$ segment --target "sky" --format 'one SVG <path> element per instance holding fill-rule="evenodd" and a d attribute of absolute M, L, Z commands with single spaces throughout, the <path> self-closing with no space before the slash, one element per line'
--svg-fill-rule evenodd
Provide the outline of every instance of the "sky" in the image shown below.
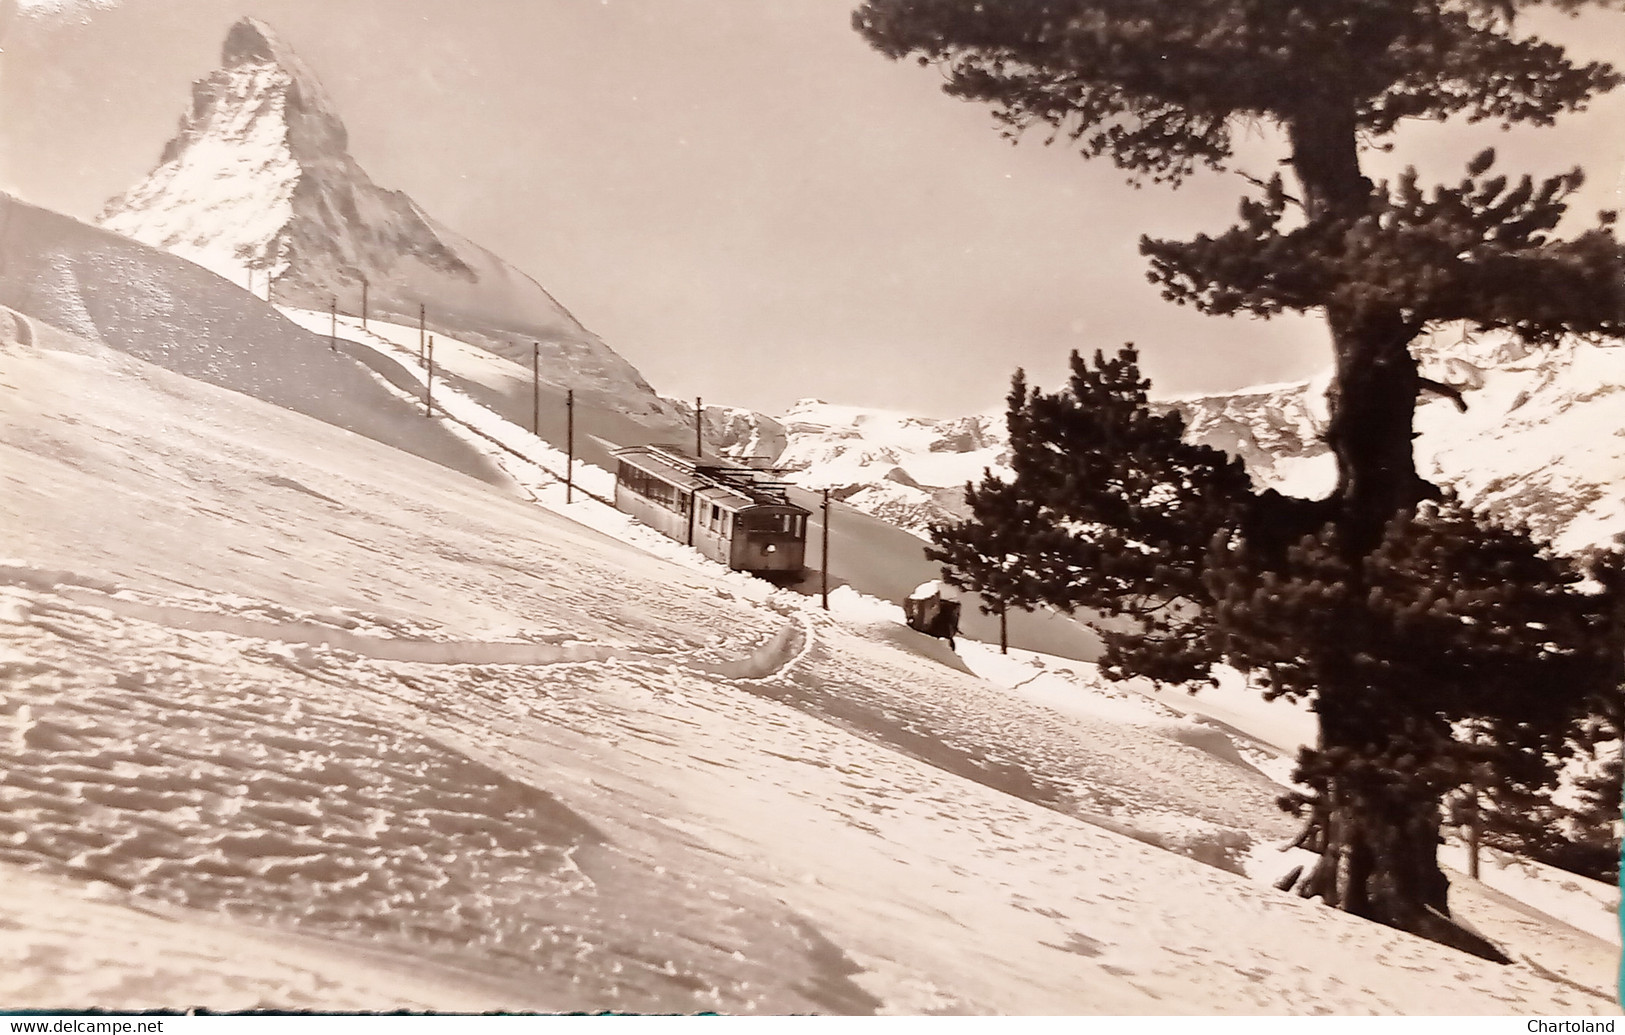
<path fill-rule="evenodd" d="M 804 397 L 945 416 L 998 408 L 1016 366 L 1041 386 L 1061 381 L 1068 353 L 1136 342 L 1157 394 L 1215 391 L 1312 375 L 1329 362 L 1326 333 L 1314 319 L 1216 320 L 1162 301 L 1136 248 L 1141 233 L 1172 237 L 1225 228 L 1246 185 L 1237 175 L 1205 174 L 1180 190 L 1130 187 L 1116 168 L 1029 140 L 1015 147 L 1000 138 L 987 109 L 944 97 L 936 71 L 882 59 L 850 29 L 848 0 L 127 0 L 0 0 L 0 189 L 86 220 L 151 169 L 190 99 L 189 84 L 214 68 L 229 24 L 248 13 L 268 22 L 321 77 L 350 131 L 351 152 L 379 185 L 408 192 L 427 212 L 528 272 L 664 393 L 778 412 Z M 1581 209 L 1617 206 L 1625 163 L 1625 95 L 1613 95 L 1554 129 L 1502 135 L 1490 127 L 1419 127 L 1370 167 L 1380 175 L 1410 162 L 1451 180 L 1476 150 L 1496 142 L 1506 168 L 1553 172 L 1580 163 L 1592 174 Z M 1625 59 L 1625 13 L 1557 27 L 1581 56 Z M 1260 176 L 1274 170 L 1276 143 L 1260 133 L 1245 142 L 1239 167 Z"/>

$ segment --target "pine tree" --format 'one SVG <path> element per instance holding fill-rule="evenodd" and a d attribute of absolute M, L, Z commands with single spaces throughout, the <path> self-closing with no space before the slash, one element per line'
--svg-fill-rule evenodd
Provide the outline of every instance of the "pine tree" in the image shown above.
<path fill-rule="evenodd" d="M 1311 791 L 1288 802 L 1311 818 L 1301 843 L 1322 853 L 1320 862 L 1298 888 L 1361 915 L 1402 920 L 1400 926 L 1495 959 L 1496 951 L 1448 921 L 1447 882 L 1435 862 L 1440 799 L 1464 784 L 1488 792 L 1491 806 L 1534 818 L 1547 808 L 1558 767 L 1612 673 L 1597 627 L 1601 600 L 1579 589 L 1585 575 L 1579 564 L 1546 551 L 1526 533 L 1482 524 L 1451 498 L 1395 517 L 1378 549 L 1359 558 L 1354 573 L 1332 527 L 1291 549 L 1285 565 L 1258 566 L 1237 546 L 1217 552 L 1208 576 L 1218 602 L 1215 615 L 1226 659 L 1264 674 L 1270 694 L 1313 698 L 1320 727 L 1319 745 L 1302 753 L 1295 778 Z"/>
<path fill-rule="evenodd" d="M 937 65 L 952 96 L 989 105 L 1012 138 L 1039 127 L 1090 157 L 1107 157 L 1135 179 L 1179 183 L 1198 169 L 1224 167 L 1238 127 L 1264 125 L 1280 133 L 1294 184 L 1273 176 L 1242 201 L 1236 226 L 1187 241 L 1141 240 L 1165 297 L 1214 315 L 1316 312 L 1329 329 L 1333 366 L 1327 441 L 1338 463 L 1338 485 L 1324 502 L 1262 495 L 1250 501 L 1206 573 L 1225 653 L 1259 662 L 1283 692 L 1313 692 L 1320 725 L 1309 836 L 1326 859 L 1303 886 L 1343 908 L 1399 927 L 1457 941 L 1445 907 L 1446 880 L 1436 863 L 1448 722 L 1431 704 L 1461 705 L 1461 685 L 1448 674 L 1453 649 L 1416 634 L 1450 632 L 1424 605 L 1383 603 L 1416 566 L 1449 554 L 1415 509 L 1439 493 L 1416 473 L 1412 414 L 1421 391 L 1451 391 L 1422 377 L 1409 345 L 1430 330 L 1451 322 L 1503 329 L 1539 345 L 1569 335 L 1625 332 L 1625 267 L 1606 212 L 1591 229 L 1564 239 L 1555 232 L 1583 178 L 1578 170 L 1541 180 L 1497 174 L 1492 149 L 1478 155 L 1457 184 L 1425 187 L 1413 171 L 1381 184 L 1364 175 L 1361 152 L 1384 147 L 1401 121 L 1417 118 L 1547 124 L 1621 81 L 1611 66 L 1572 61 L 1561 47 L 1517 32 L 1517 14 L 1542 0 L 931 0 L 866 0 L 853 16 L 856 29 L 883 54 Z M 1416 645 L 1450 685 L 1418 702 L 1408 672 L 1384 652 L 1361 652 L 1402 641 Z M 1508 543 L 1483 547 L 1539 584 L 1549 575 Z M 1451 598 L 1439 606 L 1473 617 L 1472 600 Z M 1523 660 L 1520 671 L 1543 674 L 1557 659 Z M 1604 2 L 1552 0 L 1546 5 L 1572 12 Z M 1484 699 L 1491 710 L 1516 695 L 1496 692 Z M 1240 598 L 1219 573 L 1249 588 Z M 1364 623 L 1352 638 L 1342 619 Z"/>
<path fill-rule="evenodd" d="M 1039 527 L 1039 509 L 1013 492 L 1010 486 L 985 469 L 981 484 L 967 483 L 964 497 L 970 515 L 961 521 L 933 522 L 928 529 L 933 544 L 925 550 L 927 558 L 941 563 L 944 582 L 979 595 L 981 611 L 1000 617 L 1000 653 L 1008 653 L 1007 615 L 1011 608 L 1030 611 L 1039 603 L 1035 583 L 1024 557 L 1027 542 Z M 1025 395 L 1023 372 L 1017 371 L 1010 399 L 1010 412 L 1015 412 Z"/>
<path fill-rule="evenodd" d="M 1001 622 L 1000 653 L 1008 653 L 1007 619 L 1010 608 L 1032 611 L 1036 603 L 1020 550 L 1026 526 L 1021 503 L 1009 490 L 1009 486 L 986 471 L 981 485 L 967 483 L 965 497 L 970 516 L 960 521 L 934 522 L 928 527 L 933 546 L 926 547 L 926 558 L 942 563 L 943 582 L 979 595 L 982 613 L 999 616 Z"/>
<path fill-rule="evenodd" d="M 1054 394 L 1028 388 L 1020 370 L 1013 379 L 1006 415 L 1013 471 L 1009 482 L 986 472 L 980 485 L 967 485 L 968 519 L 933 526 L 927 556 L 944 564 L 944 580 L 984 595 L 989 613 L 1047 605 L 1069 611 L 1084 609 L 1128 620 L 1107 636 L 1103 666 L 1112 674 L 1148 674 L 1173 683 L 1203 677 L 1214 660 L 1202 623 L 1193 619 L 1212 604 L 1202 579 L 1210 538 L 1231 525 L 1249 496 L 1250 482 L 1241 464 L 1218 450 L 1183 442 L 1184 420 L 1177 411 L 1155 412 L 1148 405 L 1149 382 L 1141 377 L 1136 349 L 1128 345 L 1112 360 L 1097 351 L 1092 365 L 1073 352 L 1069 386 Z"/>
<path fill-rule="evenodd" d="M 1213 604 L 1203 578 L 1211 538 L 1236 524 L 1250 496 L 1250 481 L 1241 464 L 1215 449 L 1184 442 L 1184 420 L 1177 411 L 1153 412 L 1148 403 L 1149 382 L 1140 375 L 1137 351 L 1130 345 L 1109 361 L 1097 351 L 1091 364 L 1074 352 L 1068 386 L 1053 395 L 1034 389 L 1009 421 L 1015 485 L 1042 505 L 1048 528 L 1031 543 L 1027 558 L 1045 591 L 1040 598 L 1054 607 L 1086 609 L 1124 619 L 1106 639 L 1102 667 L 1110 675 L 1142 674 L 1173 683 L 1203 678 L 1216 657 L 1206 623 L 1199 619 Z"/>
<path fill-rule="evenodd" d="M 1618 882 L 1622 860 L 1621 806 L 1625 799 L 1625 535 L 1621 535 L 1612 549 L 1599 551 L 1586 559 L 1588 580 L 1596 590 L 1595 614 L 1603 665 L 1608 675 L 1570 740 L 1581 761 L 1574 783 L 1578 805 L 1562 808 L 1544 825 L 1535 855 L 1542 860 L 1587 876 Z"/>
<path fill-rule="evenodd" d="M 1513 766 L 1501 765 L 1483 767 L 1483 843 L 1601 881 L 1617 882 L 1621 858 L 1620 820 L 1625 791 L 1622 771 L 1621 740 L 1625 725 L 1625 577 L 1625 551 L 1601 552 L 1581 561 L 1589 587 L 1585 602 L 1592 629 L 1588 636 L 1596 653 L 1593 669 L 1596 689 L 1565 733 L 1563 746 Z M 1566 776 L 1568 785 L 1560 797 L 1551 791 Z"/>

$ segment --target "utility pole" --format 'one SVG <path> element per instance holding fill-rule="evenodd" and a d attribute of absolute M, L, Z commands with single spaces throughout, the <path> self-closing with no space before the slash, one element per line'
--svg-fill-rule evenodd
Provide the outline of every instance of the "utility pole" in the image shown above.
<path fill-rule="evenodd" d="M 330 351 L 336 351 L 336 312 L 337 308 L 336 295 L 330 299 Z"/>
<path fill-rule="evenodd" d="M 268 269 L 266 272 L 266 300 L 269 305 L 274 305 L 274 290 L 275 276 L 274 272 Z"/>
<path fill-rule="evenodd" d="M 566 504 L 572 503 L 574 454 L 573 435 L 573 389 L 567 389 L 567 454 L 566 477 Z"/>
<path fill-rule="evenodd" d="M 424 304 L 420 302 L 419 313 L 420 351 L 420 363 L 424 362 L 425 350 L 425 331 L 426 327 L 425 323 L 426 313 Z"/>
<path fill-rule="evenodd" d="M 999 608 L 1000 628 L 1000 646 L 1001 654 L 1008 654 L 1008 641 L 1007 628 L 1008 604 L 1001 604 Z"/>
<path fill-rule="evenodd" d="M 822 514 L 823 512 L 822 530 L 821 566 L 822 576 L 822 607 L 825 612 L 829 610 L 828 598 L 829 552 L 830 496 L 830 490 L 826 487 L 823 491 Z"/>
<path fill-rule="evenodd" d="M 1482 820 L 1475 768 L 1475 778 L 1469 785 L 1468 811 L 1468 875 L 1470 879 L 1478 880 L 1480 871 L 1480 849 Z"/>
<path fill-rule="evenodd" d="M 697 461 L 702 461 L 703 455 L 703 439 L 702 435 L 703 421 L 703 399 L 696 396 L 695 417 L 695 456 Z"/>
<path fill-rule="evenodd" d="M 368 313 L 368 281 L 364 274 L 361 278 L 361 320 L 363 329 L 367 329 Z"/>
<path fill-rule="evenodd" d="M 533 424 L 532 428 L 533 434 L 539 437 L 539 342 L 533 342 Z"/>
<path fill-rule="evenodd" d="M 429 336 L 427 340 L 427 375 L 425 395 L 426 416 L 432 416 L 432 385 L 434 373 L 433 350 L 433 337 Z"/>

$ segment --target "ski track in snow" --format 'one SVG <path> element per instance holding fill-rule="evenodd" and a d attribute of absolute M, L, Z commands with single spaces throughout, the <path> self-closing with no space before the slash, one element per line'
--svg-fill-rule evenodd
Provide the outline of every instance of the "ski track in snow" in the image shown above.
<path fill-rule="evenodd" d="M 1174 816 L 1145 801 L 1143 793 L 1126 792 L 1110 766 L 1090 765 L 1067 786 L 1031 777 L 1017 750 L 1007 757 L 980 747 L 978 725 L 986 720 L 986 704 L 972 704 L 973 721 L 930 713 L 928 702 L 908 702 L 908 711 L 927 709 L 928 722 L 892 714 L 885 703 L 873 703 L 873 685 L 853 683 L 793 697 L 798 706 L 859 729 L 884 729 L 888 741 L 972 779 L 987 782 L 1032 801 L 1063 810 L 1120 833 L 1224 867 L 1239 870 L 1241 856 L 1250 849 L 1254 838 L 1221 809 L 1207 808 L 1197 795 L 1185 796 Z M 472 444 L 503 451 L 492 455 L 537 502 L 545 504 L 540 488 L 560 481 L 548 464 L 566 459 L 553 448 L 507 423 L 465 394 L 442 384 L 434 390 L 439 416 L 476 435 Z M 312 311 L 286 310 L 290 318 L 312 330 L 325 318 L 331 328 L 340 327 L 349 342 L 397 359 L 416 359 L 409 344 L 410 328 L 378 323 L 375 330 L 361 327 L 356 319 L 339 320 Z M 722 571 L 692 550 L 677 547 L 659 534 L 645 530 L 631 538 L 667 557 Z M 1025 732 L 1032 715 L 1025 714 L 1007 727 L 1008 737 L 1017 745 L 1030 738 Z M 578 461 L 575 475 L 611 485 L 607 473 Z M 429 368 L 402 363 L 415 382 L 428 391 Z M 515 457 L 543 474 L 544 482 L 527 484 L 526 473 L 514 467 Z M 607 523 L 623 533 L 636 527 L 615 510 Z M 967 728 L 969 748 L 956 747 L 955 727 Z M 1063 758 L 1052 756 L 1043 760 L 1047 768 L 1070 768 Z M 442 338 L 441 348 L 469 349 L 467 345 Z M 1285 823 L 1270 823 L 1276 837 L 1286 835 Z M 584 508 L 576 508 L 571 517 L 585 517 Z M 1203 817 L 1194 826 L 1187 813 Z M 601 512 L 597 526 L 606 527 Z"/>
<path fill-rule="evenodd" d="M 739 679 L 766 679 L 806 650 L 810 630 L 804 621 L 791 620 L 767 642 L 736 659 L 710 660 L 696 652 L 672 654 L 632 647 L 569 642 L 569 634 L 539 634 L 543 642 L 429 639 L 365 635 L 311 618 L 285 617 L 281 621 L 134 599 L 128 590 L 107 591 L 82 585 L 69 573 L 44 571 L 0 564 L 0 585 L 52 589 L 64 597 L 134 619 L 196 632 L 223 632 L 242 637 L 332 649 L 380 661 L 462 665 L 544 665 L 622 660 L 674 660 L 696 670 Z"/>

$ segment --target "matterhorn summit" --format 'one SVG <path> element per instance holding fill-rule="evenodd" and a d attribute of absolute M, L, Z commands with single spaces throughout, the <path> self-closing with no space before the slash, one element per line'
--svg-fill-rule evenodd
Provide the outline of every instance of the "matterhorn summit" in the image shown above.
<path fill-rule="evenodd" d="M 540 341 L 546 374 L 647 408 L 654 393 L 634 368 L 602 343 L 534 281 L 490 252 L 434 221 L 407 194 L 378 187 L 349 154 L 346 128 L 314 74 L 263 22 L 247 17 L 232 26 L 223 45 L 221 67 L 194 84 L 192 104 L 151 175 L 106 206 L 99 222 L 109 229 L 181 256 L 262 295 L 271 283 L 276 302 L 325 311 L 332 302 L 344 313 L 360 313 L 365 288 L 369 316 L 416 324 L 420 304 L 426 306 L 431 327 L 530 363 L 531 343 Z"/>

